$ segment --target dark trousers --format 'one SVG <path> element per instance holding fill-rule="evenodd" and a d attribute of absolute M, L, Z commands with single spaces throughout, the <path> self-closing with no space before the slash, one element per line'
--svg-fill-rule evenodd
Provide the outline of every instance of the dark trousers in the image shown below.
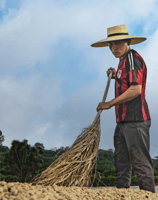
<path fill-rule="evenodd" d="M 152 160 L 149 153 L 150 145 L 150 139 L 149 130 L 151 123 L 150 119 L 149 121 L 139 122 L 122 122 L 117 124 L 114 135 L 114 145 L 115 149 L 114 154 L 114 161 L 116 176 L 116 187 L 119 188 L 129 188 L 131 184 L 131 180 L 132 168 L 135 173 L 136 173 L 138 181 L 139 187 L 141 189 L 150 191 L 154 193 L 155 193 L 154 171 L 153 164 Z"/>

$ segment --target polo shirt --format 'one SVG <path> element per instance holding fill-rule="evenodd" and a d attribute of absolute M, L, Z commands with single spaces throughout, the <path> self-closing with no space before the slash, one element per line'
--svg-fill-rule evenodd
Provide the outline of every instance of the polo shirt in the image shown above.
<path fill-rule="evenodd" d="M 115 98 L 116 98 L 122 94 L 130 87 L 132 83 L 137 83 L 141 85 L 142 85 L 142 89 L 141 94 L 132 100 L 129 101 L 124 103 L 115 105 L 116 118 L 116 122 L 139 122 L 144 121 L 151 120 L 150 114 L 149 112 L 148 105 L 145 98 L 146 79 L 147 77 L 147 68 L 143 58 L 133 49 L 126 53 L 126 54 L 122 60 L 120 60 L 116 74 L 115 85 Z"/>

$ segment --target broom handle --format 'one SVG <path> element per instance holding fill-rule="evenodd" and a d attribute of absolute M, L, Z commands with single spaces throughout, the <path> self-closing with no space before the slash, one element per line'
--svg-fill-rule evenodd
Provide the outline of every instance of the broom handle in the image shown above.
<path fill-rule="evenodd" d="M 110 73 L 108 77 L 108 81 L 106 87 L 102 101 L 103 102 L 105 102 L 109 88 L 112 75 L 112 73 Z M 102 111 L 103 110 L 99 110 L 93 122 L 93 124 L 96 122 Z"/>

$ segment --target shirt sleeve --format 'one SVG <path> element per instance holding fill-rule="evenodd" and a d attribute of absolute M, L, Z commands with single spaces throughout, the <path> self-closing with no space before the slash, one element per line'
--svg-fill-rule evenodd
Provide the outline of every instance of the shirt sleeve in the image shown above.
<path fill-rule="evenodd" d="M 129 80 L 130 86 L 132 83 L 136 83 L 142 85 L 143 81 L 143 77 L 144 71 L 143 67 L 144 63 L 143 65 L 143 60 L 139 56 L 135 54 L 136 53 L 131 51 L 128 53 L 129 67 L 130 65 L 129 74 Z"/>

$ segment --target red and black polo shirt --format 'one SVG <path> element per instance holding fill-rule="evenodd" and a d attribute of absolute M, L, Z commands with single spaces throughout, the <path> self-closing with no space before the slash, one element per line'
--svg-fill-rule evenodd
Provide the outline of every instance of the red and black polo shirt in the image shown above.
<path fill-rule="evenodd" d="M 115 98 L 117 97 L 123 93 L 130 87 L 132 83 L 137 83 L 141 85 L 142 85 L 142 91 L 140 95 L 132 100 L 125 103 L 119 104 L 115 106 L 116 116 L 116 122 L 128 122 L 132 121 L 133 122 L 142 121 L 146 121 L 151 119 L 147 103 L 145 99 L 146 77 L 147 79 L 147 69 L 145 63 L 143 59 L 136 51 L 132 50 L 130 50 L 125 56 L 122 60 L 120 60 L 118 68 L 116 73 L 115 88 Z"/>

